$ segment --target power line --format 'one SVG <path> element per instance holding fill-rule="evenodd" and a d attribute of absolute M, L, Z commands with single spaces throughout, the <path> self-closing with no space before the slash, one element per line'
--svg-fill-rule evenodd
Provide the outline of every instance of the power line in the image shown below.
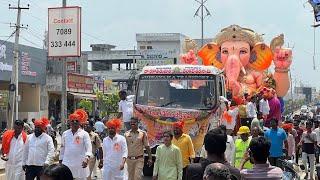
<path fill-rule="evenodd" d="M 30 43 L 37 47 L 37 48 L 42 49 L 40 45 L 39 47 L 39 45 L 35 43 L 20 35 L 21 38 Z"/>
<path fill-rule="evenodd" d="M 6 40 L 5 39 L 1 45 L 0 43 L 0 46 L 5 45 L 3 44 L 7 43 L 8 40 L 15 34 L 16 30 L 13 32 L 12 33 Z"/>
<path fill-rule="evenodd" d="M 9 25 L 11 24 L 7 22 L 1 22 L 0 20 L 0 24 L 4 24 Z"/>
<path fill-rule="evenodd" d="M 30 31 L 26 30 L 28 31 L 24 31 L 26 32 L 30 35 L 36 38 L 41 41 L 45 40 L 44 39 L 39 37 L 40 36 L 36 35 Z"/>

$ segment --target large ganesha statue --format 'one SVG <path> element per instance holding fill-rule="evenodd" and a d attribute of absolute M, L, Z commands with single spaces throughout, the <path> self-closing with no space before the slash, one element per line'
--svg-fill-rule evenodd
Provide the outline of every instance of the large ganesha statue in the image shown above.
<path fill-rule="evenodd" d="M 289 88 L 290 82 L 288 74 L 292 59 L 292 53 L 291 49 L 281 47 L 284 43 L 284 36 L 281 34 L 272 40 L 270 46 L 264 43 L 262 36 L 250 29 L 244 28 L 237 25 L 232 25 L 221 30 L 212 41 L 214 42 L 204 45 L 198 52 L 198 54 L 201 58 L 204 65 L 212 65 L 224 71 L 226 78 L 226 85 L 228 90 L 232 92 L 233 96 L 240 96 L 246 93 L 250 94 L 253 93 L 263 86 L 264 81 L 269 77 L 268 70 L 273 61 L 275 67 L 273 77 L 276 85 L 275 89 L 278 97 L 284 97 Z"/>

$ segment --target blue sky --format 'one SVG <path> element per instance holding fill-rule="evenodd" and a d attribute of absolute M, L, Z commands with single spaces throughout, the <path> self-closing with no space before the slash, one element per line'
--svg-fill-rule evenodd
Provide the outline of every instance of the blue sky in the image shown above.
<path fill-rule="evenodd" d="M 292 73 L 294 78 L 298 85 L 300 81 L 307 85 L 320 87 L 320 26 L 316 32 L 316 41 L 317 47 L 316 62 L 317 70 L 313 70 L 312 56 L 313 50 L 313 29 L 310 25 L 314 22 L 310 4 L 304 4 L 307 0 L 270 0 L 266 1 L 252 0 L 209 0 L 206 4 L 212 15 L 205 20 L 205 37 L 212 38 L 222 28 L 232 24 L 238 24 L 252 29 L 262 34 L 265 33 L 265 42 L 269 43 L 273 37 L 281 33 L 285 34 L 286 44 L 294 45 L 294 62 L 292 66 Z M 199 4 L 193 0 L 85 0 L 68 0 L 68 5 L 78 5 L 83 7 L 82 22 L 82 49 L 86 50 L 90 49 L 89 45 L 93 43 L 107 43 L 116 45 L 120 49 L 125 49 L 132 48 L 135 44 L 135 33 L 154 32 L 173 32 L 182 33 L 193 38 L 199 38 L 201 35 L 199 18 L 194 18 L 193 15 Z M 22 5 L 30 4 L 30 10 L 23 10 L 22 23 L 29 25 L 29 29 L 21 31 L 22 36 L 21 43 L 38 47 L 42 46 L 43 33 L 47 26 L 47 8 L 61 6 L 61 0 L 21 0 Z M 18 0 L 0 0 L 0 39 L 7 39 L 4 36 L 10 35 L 13 29 L 9 27 L 8 22 L 15 22 L 16 18 L 16 11 L 8 10 L 8 3 L 15 4 Z M 9 40 L 13 41 L 14 37 Z"/>

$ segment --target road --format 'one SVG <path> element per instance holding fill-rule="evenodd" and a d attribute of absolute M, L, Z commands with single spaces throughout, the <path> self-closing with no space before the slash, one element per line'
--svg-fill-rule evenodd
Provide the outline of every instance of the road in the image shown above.
<path fill-rule="evenodd" d="M 2 176 L 4 175 L 4 171 L 5 163 L 4 161 L 0 159 L 0 180 L 1 180 Z M 96 180 L 102 180 L 102 170 L 101 170 L 97 168 L 97 172 L 93 174 L 97 175 L 97 176 Z M 58 145 L 59 147 L 61 143 L 61 137 L 59 137 L 61 136 L 57 137 Z M 150 180 L 153 178 L 151 177 L 143 177 L 143 180 Z M 300 173 L 299 174 L 302 179 L 304 177 L 304 173 L 302 172 Z M 1 145 L 0 143 L 0 147 L 1 149 Z M 301 161 L 300 164 L 302 164 Z"/>

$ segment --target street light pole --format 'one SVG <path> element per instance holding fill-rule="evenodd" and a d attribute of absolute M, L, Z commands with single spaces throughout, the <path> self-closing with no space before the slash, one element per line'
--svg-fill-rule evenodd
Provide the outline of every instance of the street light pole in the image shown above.
<path fill-rule="evenodd" d="M 208 0 L 204 0 L 198 1 L 200 0 L 194 0 L 200 4 L 200 5 L 196 11 L 194 15 L 194 17 L 197 16 L 200 17 L 201 21 L 201 46 L 205 45 L 204 44 L 204 19 L 206 16 L 210 16 L 211 14 L 210 12 L 205 5 L 205 4 L 207 1 Z M 206 15 L 204 15 L 204 10 L 206 11 Z M 199 11 L 201 11 L 201 15 L 199 16 Z"/>

